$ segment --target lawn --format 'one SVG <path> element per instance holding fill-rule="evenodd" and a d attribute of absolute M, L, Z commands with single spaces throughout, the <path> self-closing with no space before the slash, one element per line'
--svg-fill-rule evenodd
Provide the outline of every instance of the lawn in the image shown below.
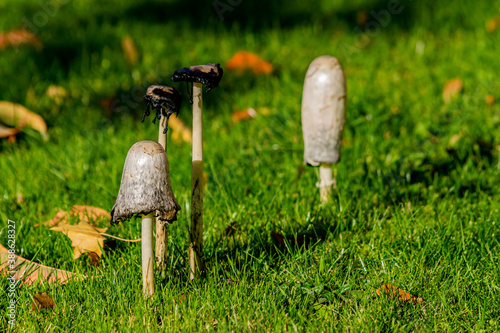
<path fill-rule="evenodd" d="M 432 1 L 322 1 L 312 5 L 297 1 L 207 1 L 204 5 L 191 1 L 70 1 L 0 0 L 0 33 L 27 26 L 43 44 L 42 48 L 28 45 L 0 49 L 0 100 L 18 103 L 41 115 L 49 126 L 47 142 L 36 131 L 25 130 L 14 141 L 0 139 L 0 243 L 7 247 L 9 220 L 16 222 L 16 254 L 37 263 L 89 276 L 86 280 L 59 285 L 39 282 L 16 287 L 16 326 L 8 326 L 9 280 L 1 278 L 0 331 L 86 332 L 225 331 L 500 331 L 500 106 L 490 98 L 500 99 L 500 26 L 500 0 L 452 3 Z M 172 188 L 182 209 L 176 222 L 169 227 L 168 272 L 156 275 L 156 294 L 149 300 L 142 299 L 141 243 L 111 242 L 98 267 L 91 265 L 86 254 L 74 261 L 70 239 L 61 233 L 34 226 L 75 205 L 98 206 L 110 212 L 118 193 L 123 165 L 128 149 L 139 140 L 156 140 L 159 129 L 148 120 L 140 121 L 146 105 L 142 98 L 149 84 L 175 85 L 184 96 L 179 118 L 191 127 L 192 114 L 185 86 L 169 80 L 176 68 L 219 61 L 223 68 L 234 53 L 243 50 L 254 52 L 274 66 L 273 74 L 264 75 L 225 73 L 219 87 L 204 95 L 204 151 L 206 179 L 204 210 L 204 255 L 208 269 L 206 278 L 189 281 L 188 259 L 191 192 L 191 144 L 167 139 Z M 341 162 L 334 166 L 338 186 L 328 204 L 320 203 L 316 169 L 303 166 L 303 143 L 301 125 L 301 97 L 305 74 L 312 59 L 325 54 L 337 57 L 343 65 L 347 81 L 348 103 Z M 140 238 L 140 219 L 114 225 L 102 220 L 97 225 L 108 233 L 127 239 Z M 390 284 L 424 300 L 418 305 L 375 293 L 383 284 Z M 55 302 L 54 310 L 31 311 L 31 302 L 36 292 L 47 292 Z M 133 65 L 127 62 L 120 42 L 128 35 L 134 41 L 140 59 Z M 459 77 L 464 87 L 448 104 L 441 97 L 446 82 Z M 249 107 L 268 110 L 267 114 L 234 123 L 232 113 Z M 46 94 L 48 87 L 62 86 L 68 95 L 58 102 Z"/>

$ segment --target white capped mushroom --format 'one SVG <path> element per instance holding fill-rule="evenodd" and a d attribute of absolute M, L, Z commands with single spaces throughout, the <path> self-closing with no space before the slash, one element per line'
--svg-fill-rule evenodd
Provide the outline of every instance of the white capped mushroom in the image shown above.
<path fill-rule="evenodd" d="M 345 120 L 346 106 L 346 89 L 345 78 L 341 64 L 336 58 L 329 56 L 322 56 L 315 59 L 309 66 L 304 83 L 302 103 L 302 126 L 305 146 L 304 155 L 304 161 L 307 165 L 320 167 L 320 181 L 317 185 L 320 189 L 322 203 L 328 201 L 332 186 L 336 183 L 332 176 L 332 164 L 337 163 L 341 157 L 341 144 Z"/>
<path fill-rule="evenodd" d="M 119 193 L 111 214 L 113 224 L 123 221 L 135 216 L 142 216 L 142 257 L 143 289 L 144 295 L 152 295 L 154 291 L 154 278 L 153 269 L 154 265 L 153 250 L 153 223 L 156 211 L 158 211 L 160 219 L 169 223 L 176 221 L 176 214 L 180 207 L 172 190 L 169 175 L 168 159 L 164 149 L 159 143 L 152 141 L 140 141 L 133 145 L 128 152 L 124 165 Z"/>

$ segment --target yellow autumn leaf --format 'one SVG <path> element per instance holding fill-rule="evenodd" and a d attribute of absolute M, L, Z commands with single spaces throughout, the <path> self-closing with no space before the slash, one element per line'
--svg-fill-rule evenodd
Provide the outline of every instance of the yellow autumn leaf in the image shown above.
<path fill-rule="evenodd" d="M 23 106 L 19 104 L 14 103 L 5 101 L 0 101 L 0 122 L 7 126 L 12 127 L 21 128 L 25 127 L 29 127 L 40 132 L 45 141 L 48 139 L 47 130 L 47 126 L 45 122 L 41 116 L 29 110 Z"/>
<path fill-rule="evenodd" d="M 111 216 L 109 212 L 101 208 L 97 207 L 81 205 L 74 205 L 69 212 L 61 210 L 50 220 L 46 221 L 41 224 L 52 227 L 56 226 L 60 224 L 69 224 L 71 218 L 79 219 L 77 220 L 81 221 L 90 222 L 94 222 L 100 220 L 111 220 Z M 39 226 L 39 224 L 34 224 L 35 227 Z"/>
<path fill-rule="evenodd" d="M 463 83 L 461 79 L 459 78 L 455 78 L 450 80 L 444 85 L 442 96 L 444 102 L 447 104 L 449 103 L 460 94 L 463 88 Z"/>
<path fill-rule="evenodd" d="M 174 114 L 169 118 L 168 125 L 173 131 L 171 137 L 175 142 L 180 143 L 183 141 L 187 143 L 191 143 L 192 141 L 192 132 L 191 128 L 188 127 Z"/>
<path fill-rule="evenodd" d="M 102 255 L 102 249 L 104 245 L 104 241 L 106 238 L 100 234 L 105 232 L 108 228 L 97 228 L 84 221 L 82 221 L 76 225 L 63 224 L 57 227 L 54 227 L 49 230 L 62 232 L 72 240 L 72 245 L 74 248 L 74 252 L 73 259 L 78 259 L 83 253 L 90 252 L 95 252 L 100 258 Z"/>

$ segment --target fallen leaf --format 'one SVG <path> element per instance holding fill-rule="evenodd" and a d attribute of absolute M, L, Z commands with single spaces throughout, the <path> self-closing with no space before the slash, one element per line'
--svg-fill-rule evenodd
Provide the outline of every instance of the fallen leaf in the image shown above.
<path fill-rule="evenodd" d="M 236 123 L 242 120 L 254 118 L 259 115 L 267 115 L 271 114 L 269 108 L 264 107 L 256 109 L 252 108 L 247 108 L 241 111 L 235 111 L 232 116 L 232 123 Z"/>
<path fill-rule="evenodd" d="M 463 132 L 459 132 L 451 137 L 449 141 L 449 145 L 450 147 L 454 147 L 459 140 L 465 136 L 465 133 Z"/>
<path fill-rule="evenodd" d="M 172 133 L 171 137 L 175 142 L 180 143 L 183 141 L 187 143 L 191 143 L 192 141 L 192 130 L 188 127 L 174 114 L 172 115 L 171 115 L 169 119 L 168 126 L 172 129 L 173 133 Z"/>
<path fill-rule="evenodd" d="M 491 106 L 492 105 L 495 103 L 495 97 L 492 95 L 487 95 L 485 98 L 485 102 L 489 105 Z"/>
<path fill-rule="evenodd" d="M 230 225 L 225 228 L 225 233 L 226 237 L 230 237 L 233 236 L 238 228 L 238 225 L 236 221 L 234 221 L 230 223 Z"/>
<path fill-rule="evenodd" d="M 297 246 L 300 247 L 305 244 L 305 238 L 302 236 L 297 236 L 296 238 L 293 236 L 284 236 L 280 234 L 272 232 L 271 235 L 279 244 L 281 246 L 286 246 L 286 243 L 290 244 L 291 247 Z"/>
<path fill-rule="evenodd" d="M 249 119 L 253 118 L 257 116 L 257 112 L 252 108 L 248 108 L 241 111 L 235 111 L 232 116 L 232 122 L 235 123 L 236 123 L 242 120 Z"/>
<path fill-rule="evenodd" d="M 55 303 L 53 299 L 45 292 L 41 293 L 36 293 L 33 298 L 32 306 L 31 307 L 32 311 L 37 311 L 41 309 L 54 309 L 55 305 Z"/>
<path fill-rule="evenodd" d="M 72 240 L 72 245 L 74 248 L 74 252 L 73 259 L 78 259 L 82 253 L 91 252 L 95 252 L 100 258 L 102 255 L 102 249 L 104 246 L 104 241 L 106 238 L 100 234 L 105 232 L 108 228 L 97 228 L 84 221 L 82 221 L 76 225 L 64 224 L 50 229 L 50 230 L 62 232 Z"/>
<path fill-rule="evenodd" d="M 500 15 L 496 15 L 496 16 L 486 22 L 485 26 L 487 31 L 489 32 L 493 32 L 497 29 L 500 24 Z"/>
<path fill-rule="evenodd" d="M 356 14 L 356 19 L 358 26 L 364 27 L 367 24 L 368 20 L 368 15 L 366 11 L 367 10 L 358 10 Z"/>
<path fill-rule="evenodd" d="M 447 104 L 449 103 L 455 98 L 459 95 L 462 90 L 463 86 L 462 80 L 459 78 L 455 78 L 450 80 L 445 84 L 442 95 L 442 97 L 445 103 Z"/>
<path fill-rule="evenodd" d="M 52 227 L 56 226 L 60 224 L 69 224 L 72 218 L 77 219 L 80 221 L 89 222 L 95 222 L 101 220 L 111 220 L 111 216 L 109 212 L 101 208 L 97 207 L 81 205 L 74 205 L 69 212 L 61 210 L 50 220 L 41 223 L 46 226 Z M 39 224 L 36 224 L 34 226 L 38 228 Z"/>
<path fill-rule="evenodd" d="M 30 285 L 40 279 L 40 280 L 50 284 L 51 283 L 56 283 L 65 284 L 71 280 L 81 280 L 88 277 L 87 276 L 53 268 L 35 263 L 19 256 L 10 254 L 8 249 L 0 244 L 0 272 L 3 277 L 7 277 L 16 281 L 21 280 L 26 285 Z M 12 272 L 16 272 L 13 275 Z"/>
<path fill-rule="evenodd" d="M 415 296 L 412 295 L 408 293 L 401 289 L 389 284 L 385 284 L 376 290 L 376 294 L 380 297 L 383 293 L 385 295 L 393 298 L 398 297 L 399 300 L 410 303 L 416 304 L 421 303 L 423 302 L 423 298 Z"/>
<path fill-rule="evenodd" d="M 48 138 L 47 131 L 47 126 L 45 122 L 41 116 L 29 110 L 22 105 L 5 101 L 0 101 L 0 122 L 7 126 L 14 127 L 21 129 L 24 127 L 29 127 L 34 129 L 40 132 L 45 140 L 49 139 Z"/>
<path fill-rule="evenodd" d="M 138 62 L 138 53 L 135 44 L 133 40 L 130 36 L 126 36 L 122 39 L 121 43 L 122 49 L 124 53 L 125 57 L 125 58 L 129 64 L 133 66 L 134 65 Z"/>
<path fill-rule="evenodd" d="M 91 266 L 100 267 L 101 267 L 100 258 L 99 260 L 99 255 L 94 252 L 89 252 L 88 257 L 89 263 Z"/>
<path fill-rule="evenodd" d="M 58 105 L 61 105 L 64 100 L 64 99 L 68 97 L 68 93 L 63 87 L 55 85 L 51 85 L 47 88 L 46 95 L 50 98 Z"/>
<path fill-rule="evenodd" d="M 0 33 L 0 50 L 5 48 L 9 46 L 18 46 L 24 44 L 28 44 L 33 46 L 37 49 L 39 49 L 43 46 L 41 42 L 34 34 L 27 30 L 23 29 L 16 30 L 12 30 L 7 32 Z"/>
<path fill-rule="evenodd" d="M 226 67 L 229 71 L 233 71 L 241 74 L 247 72 L 252 72 L 257 75 L 262 74 L 270 74 L 273 70 L 273 66 L 268 62 L 257 55 L 251 52 L 245 51 L 240 51 L 235 53 L 231 59 L 227 62 Z"/>
<path fill-rule="evenodd" d="M 17 128 L 11 128 L 0 125 L 0 138 L 4 138 L 15 137 L 16 134 L 20 132 L 21 131 Z"/>

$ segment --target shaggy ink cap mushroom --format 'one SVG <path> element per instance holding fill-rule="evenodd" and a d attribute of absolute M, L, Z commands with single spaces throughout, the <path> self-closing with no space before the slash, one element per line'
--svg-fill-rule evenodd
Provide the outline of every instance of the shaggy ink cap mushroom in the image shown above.
<path fill-rule="evenodd" d="M 333 164 L 339 162 L 341 157 L 341 144 L 345 122 L 346 98 L 346 87 L 343 69 L 338 59 L 331 56 L 322 56 L 315 59 L 310 65 L 307 71 L 303 90 L 302 107 L 302 126 L 305 146 L 304 153 L 304 162 L 310 166 L 318 166 L 322 163 Z"/>
<path fill-rule="evenodd" d="M 145 118 L 150 115 L 150 109 L 156 110 L 156 114 L 153 119 L 153 123 L 155 123 L 156 119 L 160 119 L 162 115 L 166 117 L 166 121 L 163 133 L 165 134 L 167 132 L 168 124 L 168 120 L 171 114 L 175 113 L 177 115 L 179 114 L 182 97 L 180 91 L 173 87 L 167 86 L 155 85 L 151 85 L 147 90 L 146 95 L 144 95 L 144 99 L 147 101 L 147 105 L 146 110 L 140 122 L 144 122 Z"/>
<path fill-rule="evenodd" d="M 216 64 L 209 64 L 192 66 L 180 69 L 174 72 L 171 78 L 173 82 L 178 82 L 182 81 L 189 82 L 197 82 L 202 84 L 206 86 L 207 90 L 206 91 L 207 93 L 218 86 L 221 79 L 223 75 L 223 70 L 218 63 Z M 192 95 L 191 97 L 191 104 L 192 102 Z"/>
<path fill-rule="evenodd" d="M 159 143 L 152 141 L 140 141 L 133 145 L 128 152 L 124 165 L 119 193 L 115 204 L 111 212 L 112 220 L 112 224 L 116 224 L 120 221 L 124 221 L 132 217 L 137 216 L 146 215 L 152 212 L 159 211 L 159 217 L 162 221 L 171 222 L 175 221 L 177 212 L 181 209 L 172 190 L 169 175 L 170 171 L 167 156 L 164 149 Z"/>

